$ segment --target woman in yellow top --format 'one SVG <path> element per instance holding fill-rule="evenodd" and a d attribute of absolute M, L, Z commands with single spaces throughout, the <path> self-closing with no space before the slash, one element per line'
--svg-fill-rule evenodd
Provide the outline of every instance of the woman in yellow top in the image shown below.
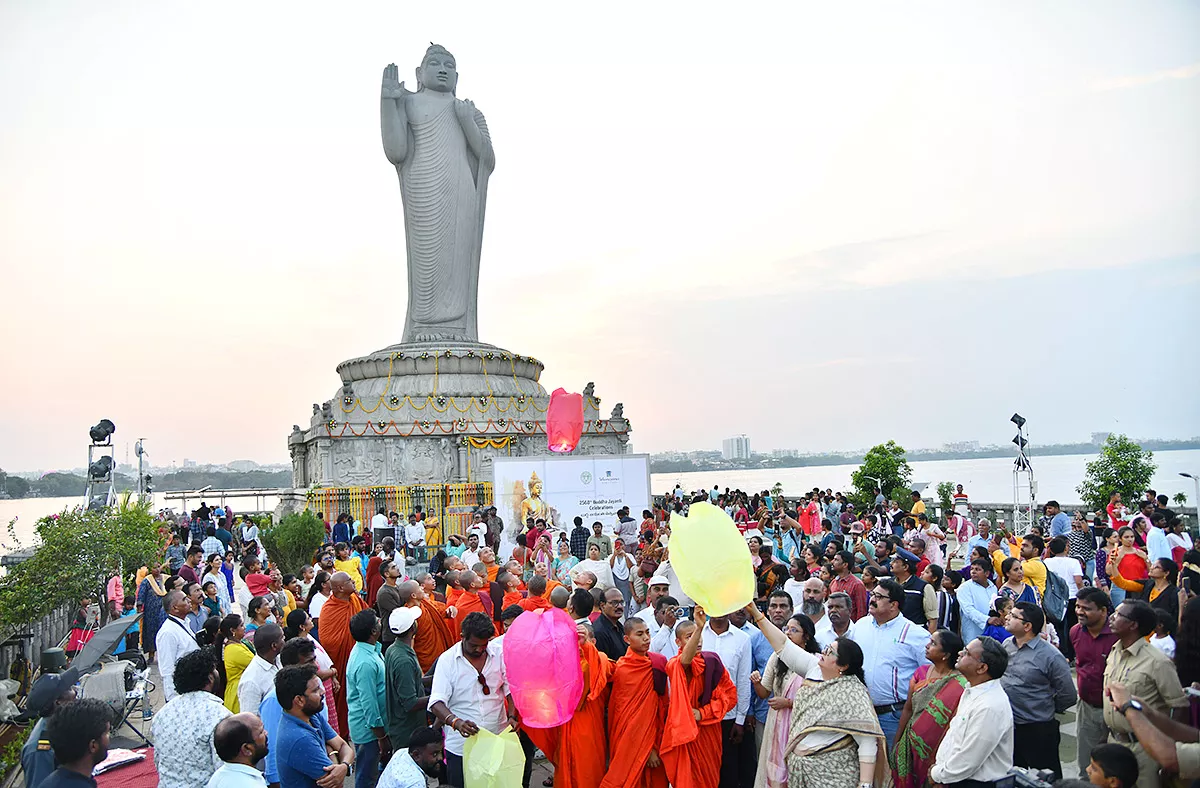
<path fill-rule="evenodd" d="M 438 517 L 427 517 L 425 521 L 425 544 L 428 546 L 436 546 L 444 544 Z"/>
<path fill-rule="evenodd" d="M 222 620 L 214 646 L 222 656 L 221 663 L 224 667 L 225 679 L 224 706 L 236 715 L 240 710 L 238 694 L 241 676 L 254 658 L 255 654 L 252 643 L 246 640 L 246 629 L 240 614 L 229 614 Z"/>

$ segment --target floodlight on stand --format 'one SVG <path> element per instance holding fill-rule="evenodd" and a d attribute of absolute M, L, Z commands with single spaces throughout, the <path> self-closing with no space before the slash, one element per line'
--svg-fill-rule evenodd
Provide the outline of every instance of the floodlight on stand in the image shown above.
<path fill-rule="evenodd" d="M 1026 419 L 1019 414 L 1018 413 L 1014 413 L 1010 420 L 1014 424 L 1018 427 L 1018 429 L 1022 428 L 1026 422 Z"/>
<path fill-rule="evenodd" d="M 113 468 L 113 462 L 112 457 L 107 455 L 101 457 L 89 465 L 88 470 L 88 476 L 91 481 L 101 482 L 107 480 L 112 472 Z"/>
<path fill-rule="evenodd" d="M 93 444 L 102 444 L 109 440 L 111 436 L 115 431 L 115 425 L 111 420 L 103 419 L 88 431 Z"/>
<path fill-rule="evenodd" d="M 152 492 L 153 488 L 152 479 L 152 475 L 146 473 L 143 478 L 144 478 L 144 489 L 147 493 Z"/>
<path fill-rule="evenodd" d="M 1022 435 L 1018 433 L 1012 441 L 1019 449 L 1024 450 L 1028 443 L 1028 442 Z"/>

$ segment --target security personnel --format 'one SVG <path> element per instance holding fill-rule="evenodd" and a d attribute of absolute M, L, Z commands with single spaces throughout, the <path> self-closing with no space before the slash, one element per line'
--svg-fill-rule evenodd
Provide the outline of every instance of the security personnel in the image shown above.
<path fill-rule="evenodd" d="M 74 667 L 58 674 L 44 674 L 35 682 L 28 696 L 26 710 L 23 716 L 27 719 L 35 715 L 41 717 L 33 728 L 21 752 L 21 762 L 27 788 L 37 788 L 58 766 L 45 730 L 47 721 L 57 709 L 76 700 L 75 685 L 78 679 L 78 672 Z"/>

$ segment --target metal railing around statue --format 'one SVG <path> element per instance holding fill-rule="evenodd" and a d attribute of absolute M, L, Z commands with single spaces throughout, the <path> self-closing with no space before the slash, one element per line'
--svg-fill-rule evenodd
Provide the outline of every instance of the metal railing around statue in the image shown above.
<path fill-rule="evenodd" d="M 357 520 L 367 526 L 379 508 L 400 513 L 402 521 L 419 506 L 424 513 L 427 521 L 437 517 L 443 540 L 451 534 L 463 535 L 471 521 L 471 514 L 481 507 L 493 504 L 492 484 L 488 482 L 476 483 L 430 484 L 423 485 L 316 488 L 308 491 L 308 508 L 325 513 L 331 522 L 341 513 L 351 514 Z"/>

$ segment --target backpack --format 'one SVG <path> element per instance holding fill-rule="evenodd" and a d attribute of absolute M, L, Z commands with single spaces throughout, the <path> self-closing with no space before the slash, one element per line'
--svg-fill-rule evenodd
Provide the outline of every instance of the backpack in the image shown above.
<path fill-rule="evenodd" d="M 1054 623 L 1059 624 L 1064 623 L 1069 597 L 1069 590 L 1066 582 L 1048 567 L 1046 573 L 1046 588 L 1043 600 L 1043 608 L 1047 615 Z"/>

